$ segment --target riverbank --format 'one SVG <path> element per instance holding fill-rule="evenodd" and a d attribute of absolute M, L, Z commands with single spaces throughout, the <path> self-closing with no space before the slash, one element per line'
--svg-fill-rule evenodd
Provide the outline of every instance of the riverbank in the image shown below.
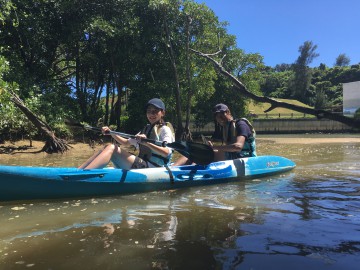
<path fill-rule="evenodd" d="M 360 134 L 303 134 L 295 135 L 282 134 L 278 135 L 257 135 L 257 142 L 259 143 L 269 141 L 280 144 L 308 144 L 331 143 L 360 143 Z M 43 152 L 40 152 L 44 145 L 44 141 L 32 141 L 32 145 L 30 148 L 30 143 L 27 139 L 14 142 L 5 142 L 4 144 L 0 144 L 0 156 L 8 155 L 21 154 L 43 154 Z M 78 152 L 84 154 L 93 152 L 102 147 L 102 145 L 98 144 L 94 146 L 90 146 L 89 144 L 78 142 L 70 144 L 71 148 L 70 153 Z"/>
<path fill-rule="evenodd" d="M 289 135 L 283 134 L 285 135 L 257 135 L 257 142 L 259 149 L 262 143 L 291 144 L 312 144 L 335 143 L 360 143 L 360 134 L 309 134 Z M 32 157 L 37 156 L 49 155 L 40 151 L 44 145 L 44 142 L 40 141 L 32 141 L 32 145 L 30 148 L 30 143 L 27 139 L 14 142 L 5 142 L 4 144 L 0 144 L 0 154 L 1 160 L 17 159 L 27 157 L 31 154 Z M 100 143 L 94 146 L 85 143 L 77 142 L 70 144 L 71 150 L 65 153 L 65 155 L 84 157 L 88 157 L 103 147 Z"/>
<path fill-rule="evenodd" d="M 360 143 L 360 134 L 291 134 L 281 134 L 277 135 L 257 135 L 257 142 L 266 141 L 272 141 L 281 144 L 311 144 L 334 143 Z"/>
<path fill-rule="evenodd" d="M 27 140 L 24 141 L 6 142 L 0 145 L 0 165 L 9 165 L 40 166 L 54 166 L 61 167 L 65 166 L 74 167 L 78 166 L 88 158 L 93 155 L 93 153 L 102 147 L 99 144 L 94 147 L 90 147 L 90 145 L 85 143 L 70 143 L 71 149 L 62 154 L 61 153 L 53 154 L 48 154 L 42 151 L 41 151 L 45 143 L 42 141 L 32 141 L 32 145 L 30 148 L 30 142 Z"/>
<path fill-rule="evenodd" d="M 6 154 L 10 155 L 17 154 L 26 154 L 24 153 L 33 154 L 40 154 L 42 149 L 45 144 L 45 142 L 41 141 L 32 141 L 32 145 L 30 147 L 30 143 L 29 140 L 21 140 L 19 141 L 13 142 L 5 141 L 5 143 L 4 144 L 0 144 L 0 155 Z M 94 147 L 90 147 L 90 145 L 89 144 L 77 142 L 78 143 L 71 143 L 70 145 L 71 147 L 70 152 L 82 152 L 95 151 L 93 150 L 97 148 L 102 146 L 98 145 Z"/>

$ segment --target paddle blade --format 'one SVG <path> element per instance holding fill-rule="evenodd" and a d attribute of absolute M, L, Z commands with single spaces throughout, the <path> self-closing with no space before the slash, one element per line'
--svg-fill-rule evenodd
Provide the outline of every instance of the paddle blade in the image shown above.
<path fill-rule="evenodd" d="M 206 165 L 214 161 L 214 152 L 211 146 L 203 144 L 192 142 L 183 141 L 181 142 L 176 142 L 167 144 L 168 147 L 172 148 L 180 153 L 192 161 L 198 164 L 202 165 Z"/>

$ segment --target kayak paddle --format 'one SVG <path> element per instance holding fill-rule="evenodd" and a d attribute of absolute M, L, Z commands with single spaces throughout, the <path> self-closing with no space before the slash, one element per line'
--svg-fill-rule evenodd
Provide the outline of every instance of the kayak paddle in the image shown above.
<path fill-rule="evenodd" d="M 214 161 L 214 152 L 211 146 L 204 144 L 186 141 L 176 142 L 169 143 L 165 141 L 160 141 L 149 139 L 142 139 L 142 141 L 149 142 L 159 146 L 165 147 L 166 146 L 175 150 L 189 159 L 194 162 L 201 165 L 206 165 Z M 76 123 L 69 121 L 64 121 L 67 125 L 79 127 L 96 132 L 101 132 L 101 128 L 94 127 L 86 125 L 80 123 Z M 107 134 L 112 134 L 121 136 L 125 138 L 135 138 L 137 136 L 115 131 L 111 131 Z"/>

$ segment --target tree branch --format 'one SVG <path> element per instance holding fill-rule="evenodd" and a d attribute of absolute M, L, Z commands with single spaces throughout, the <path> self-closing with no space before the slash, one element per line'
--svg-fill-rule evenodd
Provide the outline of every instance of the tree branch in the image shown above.
<path fill-rule="evenodd" d="M 286 108 L 292 110 L 316 116 L 318 119 L 325 118 L 339 122 L 355 128 L 360 128 L 360 119 L 351 118 L 328 111 L 309 108 L 280 101 L 276 100 L 277 99 L 257 95 L 250 92 L 243 83 L 230 73 L 224 69 L 222 65 L 210 56 L 211 54 L 205 54 L 201 52 L 191 49 L 196 55 L 203 57 L 210 61 L 214 65 L 218 72 L 224 75 L 232 81 L 236 90 L 246 97 L 261 103 L 269 103 L 271 107 L 264 111 L 265 113 L 270 111 L 278 107 Z"/>

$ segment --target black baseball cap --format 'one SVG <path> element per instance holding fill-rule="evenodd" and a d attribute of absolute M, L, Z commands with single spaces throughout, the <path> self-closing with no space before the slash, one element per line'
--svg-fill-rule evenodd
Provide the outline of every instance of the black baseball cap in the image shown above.
<path fill-rule="evenodd" d="M 165 111 L 165 105 L 161 99 L 157 98 L 152 98 L 154 99 L 149 100 L 147 104 L 146 103 L 146 108 L 150 105 L 156 106 L 155 107 L 160 109 L 164 111 Z"/>
<path fill-rule="evenodd" d="M 213 109 L 213 113 L 225 112 L 229 110 L 227 105 L 221 103 L 216 105 L 215 105 Z"/>

